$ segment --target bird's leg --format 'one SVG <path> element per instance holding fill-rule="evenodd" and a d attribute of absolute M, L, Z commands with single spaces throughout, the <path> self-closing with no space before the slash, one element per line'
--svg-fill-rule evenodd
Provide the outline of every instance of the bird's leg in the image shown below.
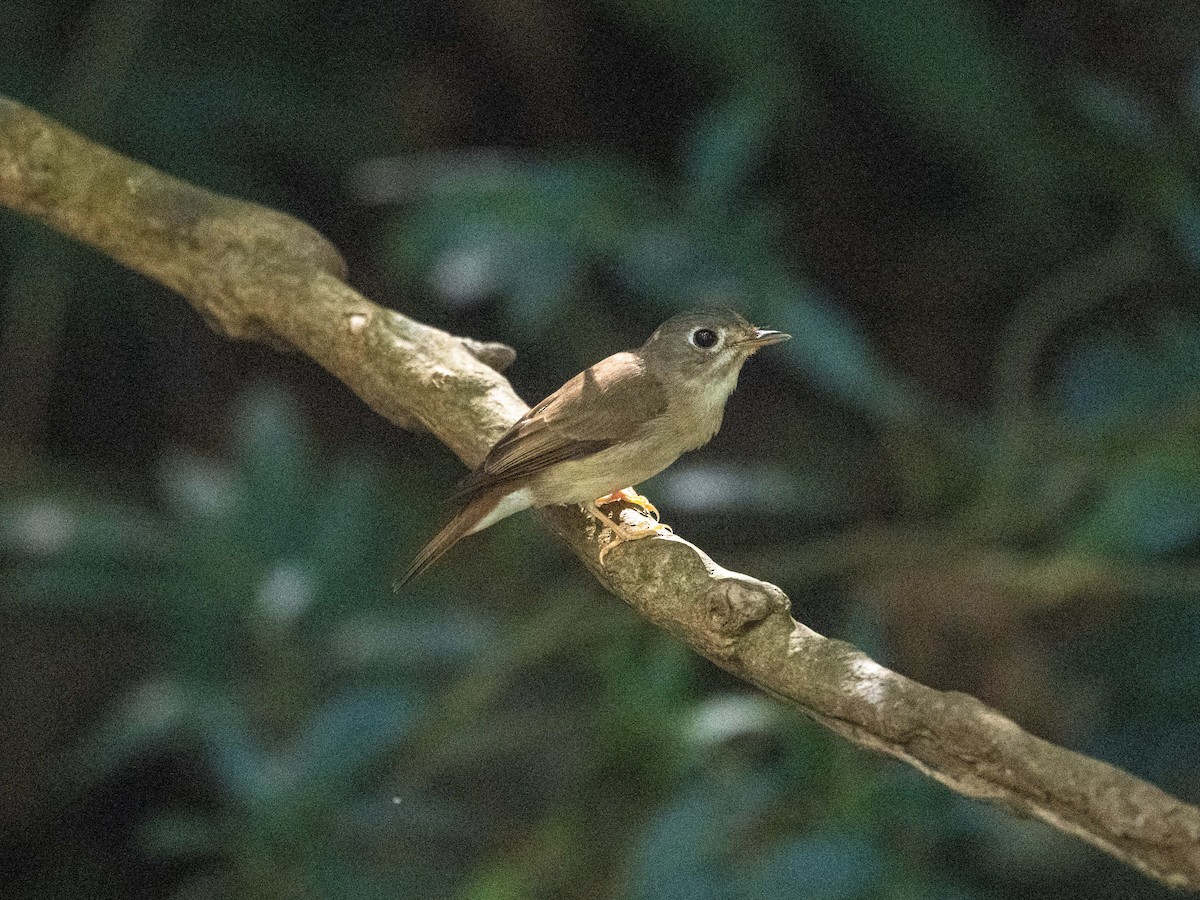
<path fill-rule="evenodd" d="M 595 501 L 596 506 L 603 506 L 613 504 L 625 504 L 633 507 L 648 517 L 652 517 L 656 524 L 649 529 L 658 534 L 672 534 L 673 532 L 670 526 L 660 523 L 659 511 L 647 497 L 639 494 L 631 487 L 627 487 L 600 498 Z"/>
<path fill-rule="evenodd" d="M 615 547 L 627 541 L 638 540 L 658 534 L 671 534 L 671 529 L 667 526 L 654 522 L 648 526 L 638 527 L 627 526 L 621 521 L 619 511 L 615 519 L 603 511 L 597 501 L 582 504 L 584 509 L 597 519 L 611 531 L 613 536 L 611 540 L 602 546 L 599 553 L 599 560 L 602 565 L 606 555 Z"/>
<path fill-rule="evenodd" d="M 616 519 L 604 512 L 596 502 L 582 504 L 585 510 L 597 519 L 613 533 L 617 541 L 636 540 L 648 536 L 650 529 L 640 529 L 626 525 L 620 521 L 619 513 Z"/>
<path fill-rule="evenodd" d="M 658 522 L 660 518 L 659 512 L 652 502 L 646 497 L 637 493 L 632 487 L 627 487 L 596 499 L 595 503 L 600 506 L 616 503 L 626 503 L 639 509 L 646 515 L 653 517 Z"/>

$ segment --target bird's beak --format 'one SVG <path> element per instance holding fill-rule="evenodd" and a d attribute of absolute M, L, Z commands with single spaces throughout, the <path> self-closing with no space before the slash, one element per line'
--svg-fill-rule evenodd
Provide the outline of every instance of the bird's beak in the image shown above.
<path fill-rule="evenodd" d="M 763 347 L 783 342 L 790 339 L 791 335 L 779 331 L 763 329 L 756 329 L 754 336 L 743 340 L 741 344 L 753 352 Z"/>

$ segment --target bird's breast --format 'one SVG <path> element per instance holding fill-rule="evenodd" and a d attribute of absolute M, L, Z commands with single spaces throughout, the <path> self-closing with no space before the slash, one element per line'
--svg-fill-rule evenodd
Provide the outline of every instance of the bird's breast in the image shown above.
<path fill-rule="evenodd" d="M 740 366 L 733 366 L 711 379 L 706 380 L 696 388 L 675 398 L 667 414 L 672 421 L 672 426 L 679 431 L 681 439 L 688 442 L 681 452 L 698 448 L 708 442 L 720 430 L 726 403 L 737 384 Z"/>

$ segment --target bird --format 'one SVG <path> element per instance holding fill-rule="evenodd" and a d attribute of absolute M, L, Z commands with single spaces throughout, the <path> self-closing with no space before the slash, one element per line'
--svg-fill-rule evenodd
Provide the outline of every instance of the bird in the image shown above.
<path fill-rule="evenodd" d="M 523 415 L 493 446 L 481 464 L 463 479 L 454 497 L 459 509 L 450 521 L 422 548 L 395 587 L 397 591 L 428 568 L 459 541 L 523 509 L 561 504 L 579 504 L 614 536 L 601 550 L 600 561 L 616 545 L 667 531 L 652 504 L 632 488 L 667 468 L 684 453 L 705 445 L 720 429 L 727 399 L 734 390 L 744 362 L 759 349 L 790 339 L 787 333 L 755 327 L 733 310 L 708 309 L 677 314 L 659 326 L 639 349 L 613 354 L 575 376 Z M 602 506 L 620 502 L 631 504 L 654 516 L 655 524 L 639 528 L 629 526 L 603 512 Z"/>

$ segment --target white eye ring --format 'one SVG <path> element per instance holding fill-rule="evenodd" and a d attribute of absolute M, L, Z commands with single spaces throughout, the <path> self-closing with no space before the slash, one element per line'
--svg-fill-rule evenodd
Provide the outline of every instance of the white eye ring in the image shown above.
<path fill-rule="evenodd" d="M 720 345 L 721 341 L 721 337 L 719 333 L 713 329 L 707 328 L 697 328 L 690 333 L 688 339 L 691 344 L 701 350 L 716 350 Z"/>

